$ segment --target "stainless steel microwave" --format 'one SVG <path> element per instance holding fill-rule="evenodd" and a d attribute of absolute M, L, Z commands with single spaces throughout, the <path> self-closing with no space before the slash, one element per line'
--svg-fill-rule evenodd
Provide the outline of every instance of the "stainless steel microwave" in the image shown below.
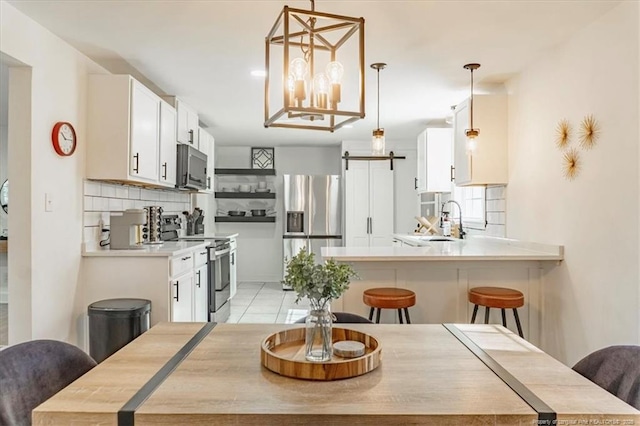
<path fill-rule="evenodd" d="M 189 145 L 183 144 L 177 144 L 177 177 L 176 186 L 177 188 L 201 190 L 202 189 L 207 189 L 208 176 L 207 163 L 207 155 Z"/>

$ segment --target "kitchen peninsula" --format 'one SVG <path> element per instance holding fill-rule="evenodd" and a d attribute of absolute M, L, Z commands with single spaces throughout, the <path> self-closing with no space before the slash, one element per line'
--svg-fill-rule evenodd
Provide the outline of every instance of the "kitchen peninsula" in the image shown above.
<path fill-rule="evenodd" d="M 369 308 L 362 301 L 363 290 L 375 287 L 400 287 L 415 291 L 417 304 L 409 309 L 412 323 L 440 323 L 449 322 L 466 323 L 470 321 L 473 305 L 468 302 L 467 293 L 470 288 L 481 286 L 509 287 L 523 292 L 526 306 L 519 308 L 525 339 L 539 346 L 541 336 L 542 300 L 542 285 L 552 285 L 548 278 L 549 273 L 563 258 L 563 246 L 523 242 L 509 239 L 486 237 L 471 237 L 465 240 L 431 241 L 427 238 L 405 235 L 394 235 L 395 239 L 419 246 L 367 247 L 327 247 L 322 249 L 322 257 L 352 264 L 360 279 L 352 281 L 346 293 L 332 304 L 333 311 L 346 311 L 368 316 Z M 395 310 L 383 310 L 381 322 L 392 323 L 397 320 Z M 492 309 L 490 323 L 501 323 L 500 309 Z M 508 327 L 516 330 L 512 318 L 507 318 Z"/>

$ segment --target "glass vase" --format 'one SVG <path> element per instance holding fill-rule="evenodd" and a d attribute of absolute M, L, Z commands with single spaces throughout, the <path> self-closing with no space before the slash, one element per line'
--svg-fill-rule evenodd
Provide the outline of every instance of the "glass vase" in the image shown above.
<path fill-rule="evenodd" d="M 312 302 L 310 308 L 306 321 L 305 350 L 305 359 L 312 362 L 326 362 L 331 360 L 332 356 L 332 319 L 328 303 L 322 306 Z"/>

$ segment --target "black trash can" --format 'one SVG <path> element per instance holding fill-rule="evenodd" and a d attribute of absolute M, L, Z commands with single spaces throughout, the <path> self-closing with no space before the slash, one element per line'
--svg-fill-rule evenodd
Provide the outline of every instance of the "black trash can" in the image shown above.
<path fill-rule="evenodd" d="M 150 319 L 151 301 L 143 299 L 108 299 L 92 303 L 88 308 L 89 324 L 89 348 L 91 357 L 99 363 L 149 329 Z"/>

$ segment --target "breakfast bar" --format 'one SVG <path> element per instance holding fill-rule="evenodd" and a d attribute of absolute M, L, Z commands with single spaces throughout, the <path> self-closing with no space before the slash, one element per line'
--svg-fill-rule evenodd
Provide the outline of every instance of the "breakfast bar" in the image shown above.
<path fill-rule="evenodd" d="M 303 325 L 263 324 L 162 323 L 155 326 L 34 410 L 34 425 L 57 424 L 153 424 L 350 425 L 445 424 L 452 425 L 487 424 L 557 424 L 600 424 L 616 421 L 620 424 L 640 424 L 640 412 L 636 410 L 501 326 L 440 324 L 422 325 L 400 325 L 348 324 L 348 328 L 375 336 L 380 343 L 382 359 L 378 368 L 360 376 L 339 380 L 315 381 L 281 376 L 261 366 L 261 343 L 272 333 Z"/>
<path fill-rule="evenodd" d="M 543 307 L 542 298 L 542 285 L 553 285 L 548 275 L 564 257 L 563 246 L 524 242 L 505 238 L 475 237 L 442 241 L 439 237 L 432 241 L 427 237 L 394 235 L 399 239 L 412 244 L 389 247 L 327 247 L 322 250 L 323 258 L 352 264 L 360 279 L 352 280 L 349 288 L 342 297 L 332 303 L 332 310 L 352 312 L 364 316 L 368 316 L 369 308 L 363 302 L 362 295 L 365 290 L 376 287 L 395 287 L 408 289 L 416 293 L 416 304 L 409 310 L 412 323 L 470 323 L 473 307 L 468 301 L 467 293 L 470 288 L 485 286 L 505 287 L 519 290 L 524 294 L 525 304 L 519 311 L 525 338 L 536 346 L 541 343 Z M 397 320 L 395 310 L 383 310 L 381 318 L 382 323 L 393 323 Z M 492 309 L 489 322 L 501 323 L 499 309 Z M 508 327 L 515 331 L 517 327 L 513 321 L 507 321 Z"/>

